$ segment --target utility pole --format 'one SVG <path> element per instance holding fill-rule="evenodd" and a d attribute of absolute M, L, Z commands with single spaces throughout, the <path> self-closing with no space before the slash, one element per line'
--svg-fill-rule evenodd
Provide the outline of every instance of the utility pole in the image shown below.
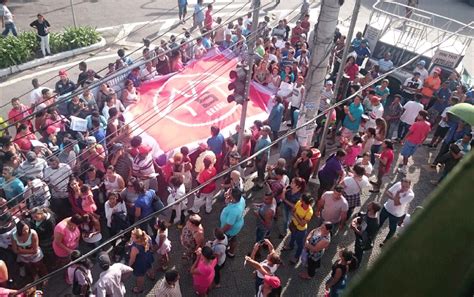
<path fill-rule="evenodd" d="M 351 48 L 351 42 L 353 35 L 361 4 L 361 0 L 356 0 L 354 8 L 348 33 L 346 37 L 346 43 L 344 48 L 342 57 L 341 61 L 337 75 L 334 90 L 335 98 L 338 98 L 338 94 L 344 72 L 345 63 L 348 57 L 350 46 Z M 319 148 L 320 152 L 325 152 L 326 140 L 329 126 L 329 122 L 330 121 L 326 120 L 322 134 L 320 143 Z M 329 110 L 328 115 L 333 111 L 334 110 Z"/>
<path fill-rule="evenodd" d="M 77 28 L 76 19 L 74 8 L 74 4 L 73 1 L 75 0 L 70 0 L 70 4 L 72 15 L 74 27 Z"/>
<path fill-rule="evenodd" d="M 248 58 L 246 63 L 246 67 L 248 67 L 246 80 L 245 85 L 244 99 L 242 104 L 240 124 L 240 129 L 238 135 L 238 148 L 241 153 L 242 150 L 242 145 L 244 132 L 245 128 L 246 118 L 249 96 L 250 88 L 250 84 L 252 77 L 252 72 L 254 61 L 254 52 L 256 40 L 259 36 L 257 31 L 258 27 L 258 22 L 260 7 L 260 0 L 254 0 L 252 5 L 253 9 L 253 15 L 251 33 L 248 39 Z"/>
<path fill-rule="evenodd" d="M 300 109 L 298 124 L 297 126 L 301 126 L 304 122 L 311 121 L 318 112 L 320 103 L 321 92 L 326 76 L 326 70 L 328 63 L 330 54 L 333 48 L 334 31 L 337 25 L 340 8 L 344 2 L 343 0 L 322 0 L 320 13 L 318 19 L 314 40 L 311 41 L 314 43 L 314 51 L 312 55 L 308 76 L 310 78 L 310 82 L 306 84 L 306 95 L 303 105 Z M 315 127 L 314 123 L 308 126 L 304 129 L 300 129 L 297 135 L 301 146 L 310 146 L 312 142 Z"/>

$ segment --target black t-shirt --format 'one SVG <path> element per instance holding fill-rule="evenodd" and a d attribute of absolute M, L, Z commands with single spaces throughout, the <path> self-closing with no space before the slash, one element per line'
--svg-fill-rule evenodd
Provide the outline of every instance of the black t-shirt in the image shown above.
<path fill-rule="evenodd" d="M 30 26 L 36 28 L 39 36 L 45 36 L 49 34 L 49 33 L 47 30 L 50 26 L 49 22 L 46 20 L 40 23 L 37 19 L 30 24 Z"/>
<path fill-rule="evenodd" d="M 308 160 L 303 161 L 298 164 L 296 168 L 298 173 L 298 176 L 302 178 L 307 182 L 309 181 L 312 171 L 312 165 L 310 159 L 306 159 Z"/>
<path fill-rule="evenodd" d="M 165 75 L 170 73 L 171 71 L 169 60 L 169 58 L 167 57 L 163 60 L 161 60 L 158 58 L 156 66 L 157 73 L 158 73 L 161 75 Z"/>

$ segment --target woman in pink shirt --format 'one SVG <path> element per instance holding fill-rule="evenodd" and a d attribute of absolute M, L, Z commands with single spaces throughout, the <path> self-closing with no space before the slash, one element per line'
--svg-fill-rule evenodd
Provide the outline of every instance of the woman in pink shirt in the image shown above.
<path fill-rule="evenodd" d="M 54 229 L 54 233 L 53 248 L 55 254 L 58 258 L 58 265 L 63 266 L 69 262 L 69 255 L 78 247 L 81 236 L 80 230 L 78 226 L 82 224 L 83 220 L 81 216 L 76 214 L 71 217 L 66 218 L 57 224 Z"/>
<path fill-rule="evenodd" d="M 215 273 L 214 268 L 217 263 L 217 259 L 214 254 L 211 248 L 206 246 L 196 251 L 197 256 L 196 260 L 191 268 L 191 273 L 193 276 L 193 285 L 196 292 L 198 296 L 207 296 L 207 294 L 213 281 Z"/>
<path fill-rule="evenodd" d="M 355 135 L 352 140 L 352 141 L 347 144 L 344 148 L 346 152 L 346 155 L 344 159 L 343 163 L 345 166 L 352 167 L 355 163 L 357 159 L 357 157 L 361 154 L 362 150 L 362 139 L 359 135 Z"/>
<path fill-rule="evenodd" d="M 97 210 L 97 207 L 93 198 L 93 194 L 89 185 L 85 184 L 86 185 L 81 186 L 80 190 L 81 192 L 81 206 L 85 213 L 95 215 L 95 211 Z"/>

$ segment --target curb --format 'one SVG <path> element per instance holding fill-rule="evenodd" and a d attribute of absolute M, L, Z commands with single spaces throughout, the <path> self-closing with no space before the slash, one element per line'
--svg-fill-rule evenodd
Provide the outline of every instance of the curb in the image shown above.
<path fill-rule="evenodd" d="M 59 53 L 30 61 L 19 65 L 12 66 L 8 68 L 0 69 L 0 78 L 26 70 L 50 63 L 58 61 L 95 50 L 105 46 L 107 41 L 102 37 L 100 37 L 100 41 L 96 43 L 89 46 L 76 49 Z"/>

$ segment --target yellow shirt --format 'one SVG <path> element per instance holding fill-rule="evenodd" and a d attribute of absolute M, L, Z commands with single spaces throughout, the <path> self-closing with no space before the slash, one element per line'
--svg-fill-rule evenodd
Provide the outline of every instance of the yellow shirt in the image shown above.
<path fill-rule="evenodd" d="M 298 221 L 293 217 L 296 216 L 302 220 L 308 221 L 312 218 L 313 214 L 313 209 L 310 205 L 307 209 L 303 209 L 301 200 L 295 204 L 292 221 L 296 227 L 299 231 L 303 231 L 307 229 L 307 224 L 302 225 L 298 224 Z"/>
<path fill-rule="evenodd" d="M 4 136 L 5 134 L 5 130 L 8 126 L 6 122 L 4 121 L 3 117 L 0 116 L 0 137 Z"/>

